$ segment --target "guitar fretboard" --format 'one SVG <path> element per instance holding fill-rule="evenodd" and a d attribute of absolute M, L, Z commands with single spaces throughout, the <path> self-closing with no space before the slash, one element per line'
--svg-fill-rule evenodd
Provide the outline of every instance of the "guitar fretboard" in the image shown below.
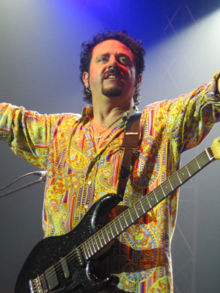
<path fill-rule="evenodd" d="M 132 207 L 127 209 L 114 219 L 94 234 L 84 242 L 80 246 L 80 250 L 86 260 L 90 259 L 93 256 L 139 219 L 150 210 L 159 203 L 171 193 L 188 180 L 207 165 L 214 159 L 210 148 L 207 148 L 190 162 L 180 169 L 172 174 L 170 177 L 159 186 L 147 195 L 136 201 Z"/>

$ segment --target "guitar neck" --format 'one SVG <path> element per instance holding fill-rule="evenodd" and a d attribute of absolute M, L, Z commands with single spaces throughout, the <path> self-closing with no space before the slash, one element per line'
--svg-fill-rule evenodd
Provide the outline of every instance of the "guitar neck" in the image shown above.
<path fill-rule="evenodd" d="M 135 203 L 132 207 L 127 209 L 118 216 L 113 220 L 106 225 L 81 244 L 79 248 L 85 259 L 88 260 L 133 224 L 145 214 L 164 199 L 171 193 L 188 180 L 215 159 L 212 153 L 211 148 L 207 148 L 201 153 L 188 163 L 180 169 L 172 174 L 170 177 L 150 193 L 135 202 Z"/>

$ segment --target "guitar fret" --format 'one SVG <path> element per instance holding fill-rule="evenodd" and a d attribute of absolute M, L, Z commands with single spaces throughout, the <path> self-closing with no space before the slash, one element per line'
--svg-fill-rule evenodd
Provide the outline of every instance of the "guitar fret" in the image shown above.
<path fill-rule="evenodd" d="M 160 202 L 164 197 L 164 192 L 161 187 L 162 186 L 158 186 L 155 190 L 154 188 L 154 193 L 157 194 L 157 195 L 159 199 Z"/>
<path fill-rule="evenodd" d="M 150 195 L 147 194 L 142 200 L 144 205 L 145 210 L 145 214 L 149 209 L 149 205 L 148 198 L 146 198 Z"/>
<path fill-rule="evenodd" d="M 95 234 L 92 238 L 94 248 L 95 254 L 99 249 L 97 242 L 97 237 Z"/>
<path fill-rule="evenodd" d="M 177 177 L 181 185 L 183 183 L 179 175 L 179 172 L 177 170 L 176 175 L 177 173 Z"/>
<path fill-rule="evenodd" d="M 172 190 L 173 192 L 173 189 L 171 185 L 169 180 L 164 181 L 161 185 L 161 187 L 163 191 L 164 195 L 165 196 L 171 192 Z"/>
<path fill-rule="evenodd" d="M 83 257 L 84 255 L 85 259 L 89 259 L 88 251 L 87 251 L 85 243 L 83 246 L 82 244 Z"/>
<path fill-rule="evenodd" d="M 200 170 L 201 168 L 196 160 L 193 161 L 192 160 L 189 164 L 188 162 L 188 166 L 190 171 L 190 176 L 194 175 L 194 174 Z"/>
<path fill-rule="evenodd" d="M 173 191 L 174 189 L 174 188 L 172 184 L 170 179 L 168 177 L 168 181 L 172 189 Z"/>
<path fill-rule="evenodd" d="M 156 197 L 156 202 L 159 203 L 159 201 L 156 195 L 155 191 L 154 189 L 152 194 L 154 194 L 155 199 Z"/>
<path fill-rule="evenodd" d="M 118 229 L 117 228 L 116 222 L 115 221 L 114 225 L 116 232 L 115 236 L 116 235 L 120 234 L 119 233 Z"/>
<path fill-rule="evenodd" d="M 133 212 L 132 214 L 133 207 L 128 209 L 127 210 L 127 216 L 128 224 L 129 226 L 134 223 L 134 221 L 137 219 L 133 217 Z"/>
<path fill-rule="evenodd" d="M 123 231 L 123 227 L 121 221 L 119 220 L 118 222 L 120 227 L 120 231 Z"/>
<path fill-rule="evenodd" d="M 106 237 L 104 233 L 107 232 L 103 229 L 101 230 L 102 232 L 104 244 L 105 246 L 107 244 Z"/>
<path fill-rule="evenodd" d="M 97 241 L 97 237 L 94 237 L 94 244 L 95 250 L 96 252 L 100 249 L 99 248 Z"/>
<path fill-rule="evenodd" d="M 130 209 L 128 209 L 129 217 L 130 215 L 131 222 L 134 222 L 134 218 L 133 220 Z"/>
<path fill-rule="evenodd" d="M 157 201 L 153 193 L 150 193 L 148 196 L 148 198 L 151 203 L 152 207 L 156 205 Z"/>
<path fill-rule="evenodd" d="M 123 215 L 122 213 L 120 217 L 122 224 L 123 230 L 128 227 L 124 213 Z"/>
<path fill-rule="evenodd" d="M 90 238 L 89 240 L 89 244 L 91 249 L 92 255 L 96 252 L 95 251 L 93 240 L 92 242 Z"/>
<path fill-rule="evenodd" d="M 119 232 L 117 229 L 117 234 L 116 232 L 115 236 L 119 234 L 123 231 L 128 227 L 127 224 L 127 222 L 125 220 L 125 215 L 124 217 L 123 212 L 117 219 L 117 224 L 119 225 L 117 225 L 119 228 Z"/>
<path fill-rule="evenodd" d="M 113 239 L 112 235 L 113 237 L 111 229 L 110 230 L 109 225 L 107 226 L 106 227 L 108 231 L 107 231 L 110 241 Z"/>
<path fill-rule="evenodd" d="M 131 210 L 132 214 L 134 218 L 133 217 L 133 221 L 136 221 L 139 217 L 139 216 L 136 210 L 135 205 L 131 208 Z"/>
<path fill-rule="evenodd" d="M 128 220 L 126 214 L 127 216 L 127 212 L 126 212 L 122 214 L 124 215 L 123 216 L 127 227 L 129 227 L 129 224 L 127 220 Z"/>
<path fill-rule="evenodd" d="M 139 216 L 138 212 L 135 206 L 134 204 L 133 209 L 134 210 L 136 214 L 136 217 L 138 220 Z"/>
<path fill-rule="evenodd" d="M 187 165 L 186 164 L 185 168 L 187 171 L 189 176 L 191 177 L 192 175 L 189 170 Z"/>
<path fill-rule="evenodd" d="M 210 155 L 209 157 L 208 152 L 207 150 L 205 151 L 198 156 L 197 155 L 197 159 L 198 159 L 200 163 L 200 167 L 202 168 L 207 165 L 207 162 L 208 164 L 211 160 L 210 159 Z"/>
<path fill-rule="evenodd" d="M 205 149 L 205 151 L 208 157 L 209 161 L 213 160 L 214 158 L 215 157 L 211 156 L 208 150 L 209 149 Z"/>
<path fill-rule="evenodd" d="M 100 242 L 102 248 L 105 244 L 105 242 L 103 236 L 102 230 L 99 230 L 98 233 L 99 233 L 98 238 Z"/>
<path fill-rule="evenodd" d="M 121 231 L 121 226 L 119 221 L 119 217 L 116 222 L 117 225 L 116 225 L 118 233 L 119 235 Z"/>
<path fill-rule="evenodd" d="M 91 240 L 93 239 L 90 239 L 90 243 L 92 248 L 92 253 L 94 254 L 96 251 L 95 245 L 93 241 Z"/>
<path fill-rule="evenodd" d="M 196 157 L 195 159 L 196 164 L 197 163 L 199 169 L 201 169 L 201 167 Z"/>
<path fill-rule="evenodd" d="M 99 231 L 96 235 L 96 239 L 98 248 L 98 250 L 102 247 L 101 242 L 99 236 Z"/>
<path fill-rule="evenodd" d="M 100 237 L 101 245 L 104 246 L 106 245 L 106 242 L 104 237 L 103 230 L 98 231 L 100 232 Z"/>
<path fill-rule="evenodd" d="M 142 209 L 142 214 L 146 213 L 145 212 L 145 210 L 141 199 L 140 201 L 140 205 Z"/>
<path fill-rule="evenodd" d="M 90 244 L 88 239 L 86 242 L 86 243 L 88 255 L 88 258 L 90 258 L 92 254 Z"/>
<path fill-rule="evenodd" d="M 152 207 L 148 198 L 148 196 L 146 196 L 147 201 L 150 208 L 152 208 Z"/>
<path fill-rule="evenodd" d="M 105 237 L 106 243 L 109 241 L 110 241 L 110 239 L 108 233 L 108 229 L 107 231 L 106 227 L 103 228 L 103 233 Z"/>
<path fill-rule="evenodd" d="M 110 230 L 112 239 L 115 237 L 115 236 L 112 229 L 112 226 L 111 222 L 108 226 Z"/>
<path fill-rule="evenodd" d="M 138 200 L 135 205 L 136 207 L 137 212 L 138 210 L 138 218 L 140 218 L 145 212 L 143 209 L 142 203 L 141 202 L 143 199 L 139 200 Z"/>
<path fill-rule="evenodd" d="M 162 185 L 161 184 L 160 188 L 162 191 L 164 197 L 166 197 L 166 194 L 164 190 Z"/>
<path fill-rule="evenodd" d="M 185 167 L 181 168 L 181 169 L 177 171 L 178 175 L 180 178 L 182 183 L 186 181 L 188 179 L 189 175 L 189 173 L 186 167 Z"/>
<path fill-rule="evenodd" d="M 112 228 L 114 235 L 114 237 L 117 237 L 115 236 L 119 234 L 116 227 L 115 222 L 112 222 Z"/>
<path fill-rule="evenodd" d="M 172 185 L 173 190 L 174 190 L 181 185 L 181 181 L 178 176 L 177 172 L 176 172 L 169 177 L 169 178 Z"/>

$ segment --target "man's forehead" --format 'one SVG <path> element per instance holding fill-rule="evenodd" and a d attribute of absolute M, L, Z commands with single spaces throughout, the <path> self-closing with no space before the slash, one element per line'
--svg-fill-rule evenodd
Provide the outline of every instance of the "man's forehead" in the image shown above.
<path fill-rule="evenodd" d="M 92 52 L 92 56 L 95 56 L 103 54 L 114 53 L 123 53 L 130 56 L 134 57 L 134 56 L 130 48 L 129 48 L 124 44 L 118 40 L 110 39 L 101 42 L 94 47 Z"/>

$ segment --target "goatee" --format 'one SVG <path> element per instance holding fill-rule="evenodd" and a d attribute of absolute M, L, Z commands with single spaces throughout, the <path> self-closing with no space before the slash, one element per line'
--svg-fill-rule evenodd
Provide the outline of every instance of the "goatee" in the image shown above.
<path fill-rule="evenodd" d="M 122 88 L 118 87 L 114 87 L 116 88 L 110 88 L 108 89 L 102 88 L 102 92 L 105 96 L 110 97 L 116 97 L 121 95 L 122 93 Z"/>

